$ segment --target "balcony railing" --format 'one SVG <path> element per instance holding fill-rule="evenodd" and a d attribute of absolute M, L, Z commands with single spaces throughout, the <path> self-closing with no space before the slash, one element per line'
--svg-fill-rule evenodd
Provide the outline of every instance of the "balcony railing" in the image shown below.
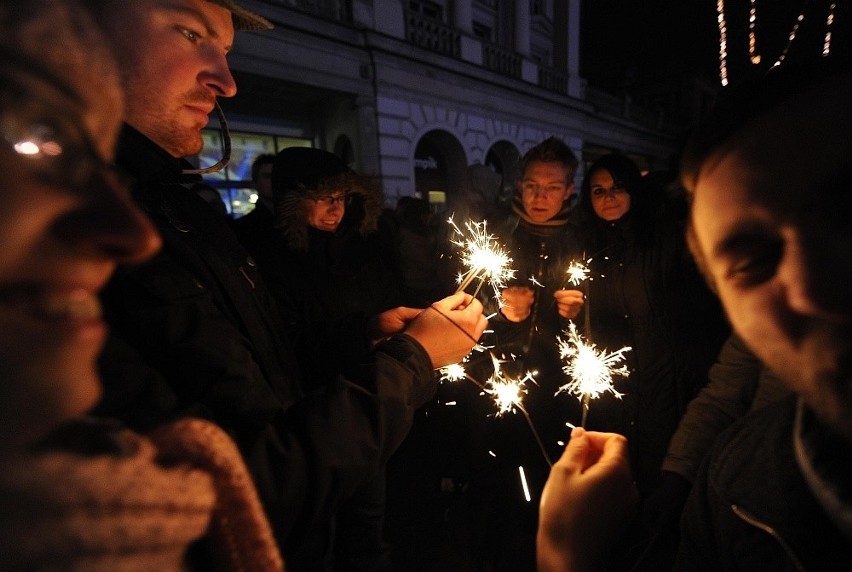
<path fill-rule="evenodd" d="M 501 47 L 494 44 L 483 43 L 483 66 L 486 68 L 510 77 L 517 78 L 521 78 L 521 56 L 515 52 Z"/>
<path fill-rule="evenodd" d="M 424 17 L 414 12 L 406 12 L 406 38 L 409 42 L 432 51 L 456 58 L 460 57 L 460 35 L 454 28 Z"/>
<path fill-rule="evenodd" d="M 285 6 L 317 16 L 322 18 L 339 21 L 345 23 L 352 23 L 352 0 L 266 0 L 270 4 L 277 4 Z"/>

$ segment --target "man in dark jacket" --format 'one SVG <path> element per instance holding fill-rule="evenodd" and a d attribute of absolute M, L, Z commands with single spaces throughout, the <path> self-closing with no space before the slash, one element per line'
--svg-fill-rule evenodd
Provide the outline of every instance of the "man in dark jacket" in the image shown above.
<path fill-rule="evenodd" d="M 511 257 L 515 276 L 501 293 L 502 303 L 492 298 L 486 305 L 494 316 L 489 322 L 494 334 L 486 337 L 485 345 L 494 346 L 490 353 L 475 354 L 466 369 L 483 383 L 493 372 L 492 354 L 506 361 L 500 365 L 506 374 L 520 378 L 528 371 L 535 372 L 535 384 L 529 383 L 523 400 L 526 414 L 504 415 L 495 420 L 493 404 L 485 400 L 467 399 L 476 408 L 469 416 L 474 424 L 462 473 L 470 475 L 470 496 L 483 495 L 488 501 L 479 503 L 490 512 L 481 515 L 486 565 L 499 565 L 514 570 L 534 569 L 534 543 L 538 497 L 549 471 L 549 461 L 559 453 L 561 443 L 567 436 L 566 421 L 579 422 L 579 401 L 567 395 L 553 397 L 565 382 L 556 339 L 582 308 L 584 297 L 568 280 L 569 264 L 583 260 L 575 228 L 569 219 L 570 203 L 578 161 L 570 148 L 558 138 L 551 137 L 530 148 L 522 159 L 512 209 L 502 221 L 489 221 L 488 231 L 498 236 Z M 530 501 L 523 494 L 525 487 L 529 490 Z"/>
<path fill-rule="evenodd" d="M 849 64 L 826 59 L 803 69 L 778 67 L 764 80 L 745 88 L 717 110 L 684 153 L 683 181 L 693 197 L 690 235 L 692 251 L 724 306 L 735 331 L 749 347 L 797 396 L 766 408 L 738 424 L 717 441 L 687 504 L 682 525 L 681 566 L 687 569 L 770 569 L 825 570 L 846 568 L 852 557 L 852 463 L 852 303 L 847 292 L 852 273 L 852 243 L 848 229 L 850 211 L 848 146 L 852 115 L 847 104 L 852 91 L 852 71 Z"/>
<path fill-rule="evenodd" d="M 832 55 L 803 68 L 777 66 L 763 79 L 738 91 L 717 107 L 684 152 L 682 180 L 692 196 L 690 243 L 696 259 L 721 300 L 735 331 L 747 345 L 796 395 L 767 406 L 735 424 L 718 439 L 694 485 L 684 513 L 678 567 L 687 570 L 846 570 L 852 558 L 852 381 L 852 302 L 848 294 L 852 271 L 852 237 L 848 230 L 852 204 L 848 188 L 848 146 L 852 120 L 852 65 Z M 553 563 L 552 554 L 561 552 L 563 563 L 592 550 L 591 544 L 559 543 L 555 520 L 547 520 L 539 535 L 540 562 Z M 554 473 L 545 514 L 554 519 L 564 504 L 582 502 L 581 476 Z M 617 463 L 596 464 L 593 458 L 581 463 L 587 476 L 605 480 Z M 601 495 L 586 495 L 584 499 L 599 505 Z M 573 522 L 568 526 L 587 526 L 588 522 Z M 561 569 L 550 565 L 541 570 Z"/>
<path fill-rule="evenodd" d="M 274 304 L 254 264 L 227 227 L 187 186 L 198 180 L 183 158 L 201 151 L 201 130 L 218 97 L 231 97 L 237 90 L 225 60 L 236 29 L 269 29 L 269 22 L 227 0 L 141 0 L 130 3 L 107 0 L 97 12 L 114 43 L 121 64 L 127 99 L 126 125 L 119 145 L 118 162 L 133 178 L 134 196 L 158 227 L 165 247 L 151 262 L 122 271 L 105 294 L 106 311 L 114 336 L 102 362 L 106 388 L 101 414 L 114 414 L 140 427 L 169 416 L 188 413 L 210 417 L 230 432 L 241 446 L 291 570 L 325 568 L 331 538 L 330 519 L 338 503 L 380 468 L 408 432 L 414 409 L 429 399 L 436 389 L 433 368 L 462 359 L 486 326 L 479 303 L 459 294 L 437 302 L 428 311 L 401 308 L 381 314 L 365 337 L 383 342 L 346 378 L 341 376 L 313 392 L 302 392 L 296 360 Z"/>

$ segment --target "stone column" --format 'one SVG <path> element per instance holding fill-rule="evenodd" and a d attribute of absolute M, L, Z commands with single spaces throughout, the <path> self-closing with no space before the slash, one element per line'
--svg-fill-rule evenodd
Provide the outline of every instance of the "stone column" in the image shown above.
<path fill-rule="evenodd" d="M 580 61 L 580 36 L 581 0 L 562 0 L 554 3 L 553 31 L 554 35 L 554 66 L 557 70 L 567 74 L 568 80 L 568 95 L 582 99 L 585 82 L 579 75 Z"/>
<path fill-rule="evenodd" d="M 472 4 L 473 0 L 456 0 L 452 3 L 454 4 L 453 25 L 463 33 L 466 34 L 472 34 Z"/>
<path fill-rule="evenodd" d="M 514 50 L 526 58 L 530 55 L 530 21 L 529 2 L 525 0 L 516 0 L 514 14 Z"/>

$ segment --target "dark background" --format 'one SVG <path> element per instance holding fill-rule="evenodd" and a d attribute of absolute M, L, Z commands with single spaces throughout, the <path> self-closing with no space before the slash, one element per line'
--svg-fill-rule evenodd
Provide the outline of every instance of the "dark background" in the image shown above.
<path fill-rule="evenodd" d="M 717 20 L 716 0 L 582 0 L 581 74 L 593 86 L 618 89 L 696 73 L 719 79 L 719 32 Z M 759 65 L 750 65 L 748 53 L 749 0 L 725 0 L 728 42 L 728 73 L 731 83 L 744 79 L 751 74 L 764 72 L 776 61 L 782 52 L 798 16 L 804 9 L 805 17 L 786 57 L 786 62 L 813 59 L 821 56 L 830 0 L 756 0 L 757 51 L 763 58 Z M 832 52 L 849 54 L 850 50 L 850 18 L 852 14 L 849 0 L 837 0 L 832 38 Z"/>

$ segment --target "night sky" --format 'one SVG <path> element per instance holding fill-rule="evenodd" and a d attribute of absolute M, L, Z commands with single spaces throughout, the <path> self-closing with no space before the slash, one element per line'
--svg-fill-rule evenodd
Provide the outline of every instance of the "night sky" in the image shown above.
<path fill-rule="evenodd" d="M 581 74 L 593 85 L 610 88 L 619 88 L 630 82 L 635 85 L 687 74 L 700 73 L 719 78 L 719 34 L 717 21 L 716 0 L 582 0 Z M 820 57 L 829 9 L 830 0 L 756 0 L 757 18 L 756 22 L 757 48 L 763 60 L 758 66 L 750 65 L 748 55 L 748 34 L 749 0 L 725 0 L 728 35 L 728 60 L 729 76 L 734 83 L 750 74 L 763 72 L 776 61 L 787 43 L 787 39 L 804 5 L 805 17 L 786 58 L 788 62 L 800 59 Z M 832 38 L 832 51 L 849 53 L 852 11 L 849 0 L 837 0 Z"/>

